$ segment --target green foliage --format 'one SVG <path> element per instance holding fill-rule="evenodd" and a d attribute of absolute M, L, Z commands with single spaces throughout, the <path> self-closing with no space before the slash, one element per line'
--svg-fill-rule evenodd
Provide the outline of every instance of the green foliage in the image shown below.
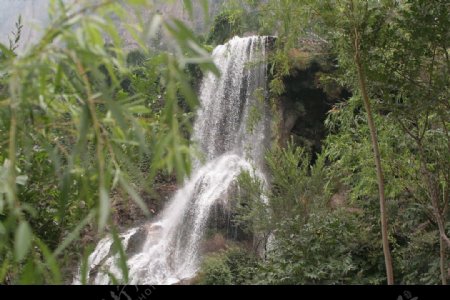
<path fill-rule="evenodd" d="M 320 154 L 314 166 L 310 168 L 308 152 L 290 143 L 285 149 L 275 148 L 266 156 L 271 178 L 270 191 L 263 191 L 261 184 L 249 174 L 242 174 L 239 181 L 241 185 L 240 213 L 239 220 L 254 232 L 272 234 L 274 238 L 264 261 L 258 264 L 256 275 L 251 282 L 266 284 L 379 284 L 385 282 L 384 265 L 380 240 L 376 181 L 370 142 L 367 138 L 369 129 L 359 100 L 356 96 L 332 109 L 326 122 L 330 132 L 325 142 L 324 152 Z M 415 157 L 415 148 L 409 136 L 403 134 L 402 129 L 388 116 L 378 115 L 376 121 L 386 179 L 386 192 L 391 222 L 390 236 L 397 281 L 409 284 L 414 283 L 435 284 L 439 282 L 439 248 L 436 230 L 431 225 L 432 214 L 427 203 L 427 188 L 420 174 L 420 163 Z M 332 191 L 346 190 L 343 201 L 329 204 Z M 262 205 L 260 199 L 267 198 L 267 205 Z"/>
<path fill-rule="evenodd" d="M 198 284 L 215 285 L 228 285 L 232 283 L 232 275 L 230 270 L 226 262 L 226 257 L 220 255 L 216 255 L 218 256 L 206 257 L 202 267 L 202 276 Z"/>
<path fill-rule="evenodd" d="M 300 147 L 296 147 L 291 140 L 285 148 L 281 148 L 277 147 L 268 153 L 267 158 L 267 163 L 272 176 L 271 189 L 269 196 L 269 200 L 272 212 L 277 221 L 296 215 L 308 216 L 308 211 L 314 206 L 323 204 L 323 199 L 326 199 L 326 181 L 323 180 L 324 176 L 324 162 L 323 157 L 319 157 L 313 167 L 309 164 L 311 163 L 310 154 Z"/>
<path fill-rule="evenodd" d="M 422 239 L 430 233 L 430 226 L 420 230 L 416 229 L 428 223 L 431 216 L 427 199 L 427 189 L 420 171 L 420 163 L 415 156 L 414 144 L 391 120 L 384 118 L 378 122 L 380 145 L 382 149 L 386 180 L 386 192 L 391 221 L 394 253 L 394 258 L 401 269 L 406 265 L 410 266 L 412 260 L 421 266 L 417 271 L 434 274 L 434 271 L 428 263 L 436 260 L 437 236 L 435 232 L 431 235 L 435 237 L 434 242 L 430 245 L 432 249 L 420 246 Z M 347 185 L 350 191 L 349 198 L 355 205 L 363 205 L 365 211 L 372 211 L 374 215 L 377 213 L 376 200 L 376 185 L 374 172 L 371 168 L 370 147 L 367 140 L 363 138 L 367 131 L 367 127 L 361 123 L 354 122 L 355 117 L 346 124 L 341 124 L 339 132 L 328 137 L 326 150 L 332 163 L 331 170 L 334 177 Z M 412 283 L 410 275 L 412 271 L 408 266 L 408 271 L 399 272 L 397 277 L 400 282 Z M 418 278 L 426 278 L 430 275 L 416 276 L 416 283 Z M 414 259 L 410 257 L 412 248 L 414 248 Z M 435 283 L 438 277 L 434 277 L 433 281 L 427 283 Z M 344 112 L 350 108 L 341 108 Z"/>
<path fill-rule="evenodd" d="M 325 121 L 329 132 L 313 165 L 309 151 L 290 142 L 285 148 L 275 147 L 266 155 L 269 184 L 265 185 L 253 172 L 243 172 L 238 178 L 239 186 L 233 223 L 254 239 L 254 251 L 233 247 L 205 258 L 198 280 L 203 284 L 380 284 L 385 282 L 376 177 L 366 115 L 363 109 L 354 60 L 356 37 L 370 93 L 385 179 L 389 226 L 389 233 L 396 284 L 439 284 L 448 264 L 448 249 L 440 253 L 438 222 L 442 223 L 444 233 L 449 233 L 449 209 L 450 165 L 448 47 L 450 22 L 448 4 L 444 1 L 352 1 L 236 0 L 227 2 L 215 19 L 207 39 L 210 45 L 223 43 L 234 35 L 253 33 L 277 36 L 270 54 L 270 91 L 274 108 L 277 97 L 285 92 L 284 79 L 295 68 L 305 69 L 316 58 L 301 49 L 301 38 L 311 37 L 324 43 L 334 61 L 326 83 L 345 87 L 353 96 L 333 107 Z M 118 230 L 112 220 L 111 193 L 127 194 L 145 213 L 147 209 L 139 191 L 150 192 L 157 173 L 176 174 L 180 181 L 190 170 L 191 149 L 189 141 L 193 112 L 198 104 L 194 88 L 205 71 L 217 72 L 209 56 L 213 46 L 203 46 L 201 39 L 180 21 L 156 14 L 149 18 L 142 13 L 151 1 L 125 1 L 127 9 L 118 1 L 81 2 L 74 6 L 56 0 L 51 3 L 51 23 L 37 43 L 18 55 L 23 27 L 20 17 L 7 45 L 0 45 L 0 283 L 59 283 L 71 281 L 70 268 L 83 252 L 82 275 L 87 273 L 87 258 L 92 248 L 79 237 L 89 231 L 97 237 L 110 231 L 115 241 L 113 248 L 119 254 L 123 278 L 111 278 L 118 283 L 127 279 L 126 257 L 117 235 Z M 150 39 L 161 41 L 163 35 L 174 42 L 174 48 L 167 52 L 150 50 L 146 44 Z M 127 53 L 124 49 L 123 31 L 139 46 Z M 255 106 L 250 112 L 249 132 L 260 118 L 259 110 Z M 182 1 L 189 15 L 194 17 L 192 1 Z M 265 245 L 264 258 L 255 257 L 253 252 Z M 116 21 L 135 20 L 135 24 L 119 27 Z M 262 92 L 253 95 L 263 101 Z"/>
<path fill-rule="evenodd" d="M 249 284 L 255 275 L 257 268 L 257 262 L 256 257 L 248 253 L 245 249 L 236 246 L 221 252 L 211 255 L 205 258 L 201 268 L 197 284 L 222 285 L 234 285 Z"/>
<path fill-rule="evenodd" d="M 390 236 L 397 281 L 405 284 L 418 283 L 435 284 L 439 282 L 439 273 L 437 269 L 439 248 L 436 230 L 432 227 L 430 222 L 433 218 L 428 201 L 427 188 L 420 171 L 420 162 L 417 158 L 414 143 L 409 136 L 405 135 L 395 121 L 387 116 L 378 116 L 376 120 L 378 135 L 386 181 L 386 194 L 391 227 Z M 346 185 L 349 192 L 348 199 L 353 206 L 359 207 L 363 210 L 367 223 L 376 228 L 379 219 L 373 217 L 378 213 L 376 182 L 375 173 L 372 166 L 371 147 L 366 137 L 368 129 L 360 108 L 360 102 L 351 98 L 346 104 L 334 109 L 326 121 L 333 133 L 328 136 L 326 141 L 325 152 L 330 162 L 329 173 L 331 180 Z"/>
<path fill-rule="evenodd" d="M 260 12 L 258 9 L 261 1 L 247 0 L 229 0 L 224 2 L 221 11 L 216 15 L 212 24 L 206 40 L 210 44 L 216 45 L 225 43 L 229 39 L 236 35 L 241 36 L 244 34 L 259 32 L 260 24 Z"/>
<path fill-rule="evenodd" d="M 263 181 L 254 174 L 244 170 L 238 177 L 238 184 L 239 188 L 237 197 L 236 214 L 233 218 L 233 221 L 236 226 L 243 229 L 245 233 L 251 233 L 270 232 L 271 228 L 270 226 L 271 222 L 267 215 L 267 209 L 268 209 L 266 201 L 260 201 L 265 197 L 264 192 Z"/>
<path fill-rule="evenodd" d="M 22 28 L 23 30 L 22 18 L 20 14 L 17 21 L 15 24 L 15 31 L 12 32 L 13 37 L 10 37 L 9 40 L 9 50 L 14 51 L 19 47 L 19 42 L 21 38 Z"/>
<path fill-rule="evenodd" d="M 239 179 L 240 187 L 240 204 L 237 210 L 239 214 L 237 218 L 245 228 L 254 233 L 262 234 L 266 238 L 272 236 L 271 242 L 267 246 L 266 260 L 260 260 L 256 267 L 255 276 L 250 278 L 250 282 L 264 284 L 306 284 L 383 283 L 384 267 L 380 243 L 377 243 L 379 231 L 371 223 L 376 221 L 375 212 L 354 207 L 350 209 L 344 208 L 332 209 L 328 203 L 334 184 L 329 184 L 327 178 L 333 179 L 329 174 L 330 170 L 325 165 L 325 155 L 320 155 L 313 166 L 310 165 L 309 155 L 303 148 L 297 147 L 291 142 L 286 148 L 276 148 L 268 153 L 267 161 L 271 177 L 270 191 L 264 191 L 261 184 L 247 173 L 243 173 Z M 266 204 L 261 198 L 268 200 Z"/>
<path fill-rule="evenodd" d="M 292 67 L 289 55 L 290 51 L 295 48 L 300 46 L 299 41 L 301 37 L 304 37 L 309 26 L 305 11 L 304 1 L 288 0 L 274 0 L 272 1 L 265 1 L 260 3 L 257 9 L 259 18 L 258 21 L 257 33 L 265 35 L 276 35 L 274 46 L 269 58 L 271 79 L 269 86 L 271 93 L 278 96 L 284 92 L 284 87 L 283 78 L 291 73 Z"/>
<path fill-rule="evenodd" d="M 255 275 L 246 282 L 257 283 L 288 284 L 320 283 L 325 284 L 385 284 L 385 270 L 379 226 L 379 210 L 377 184 L 366 114 L 363 107 L 354 55 L 359 55 L 367 81 L 369 97 L 371 101 L 384 173 L 389 225 L 389 240 L 394 262 L 395 282 L 405 284 L 437 284 L 448 274 L 448 250 L 439 252 L 439 232 L 436 224 L 442 222 L 441 235 L 449 232 L 449 133 L 448 67 L 449 13 L 447 3 L 440 1 L 303 1 L 275 0 L 265 2 L 246 1 L 255 14 L 258 34 L 278 35 L 270 59 L 271 81 L 269 85 L 273 97 L 285 93 L 283 78 L 290 73 L 294 65 L 304 69 L 312 56 L 302 57 L 302 52 L 292 54 L 303 36 L 312 36 L 326 44 L 337 69 L 328 77 L 327 84 L 339 85 L 351 92 L 352 97 L 338 104 L 330 111 L 326 123 L 329 133 L 314 165 L 310 167 L 310 154 L 291 143 L 284 149 L 276 148 L 267 155 L 267 165 L 270 176 L 270 185 L 264 189 L 262 181 L 247 171 L 240 175 L 236 223 L 257 238 L 262 235 L 264 242 L 273 237 L 265 258 L 257 263 Z M 214 33 L 224 39 L 246 27 L 242 19 L 234 17 L 248 15 L 247 6 L 236 11 L 228 10 L 218 17 Z M 214 258 L 216 269 L 215 278 L 221 282 L 232 282 L 234 277 L 224 254 Z"/>
<path fill-rule="evenodd" d="M 261 120 L 263 116 L 263 113 L 262 108 L 264 107 L 266 98 L 265 92 L 263 88 L 259 88 L 254 91 L 252 96 L 250 96 L 256 99 L 255 103 L 250 107 L 248 119 L 246 126 L 246 131 L 250 133 L 252 133 L 257 125 Z"/>
<path fill-rule="evenodd" d="M 383 279 L 383 263 L 382 256 L 374 254 L 380 250 L 372 243 L 373 233 L 361 226 L 362 220 L 357 214 L 343 210 L 331 211 L 324 210 L 309 213 L 308 222 L 304 223 L 300 215 L 293 218 L 287 219 L 280 223 L 276 235 L 276 240 L 273 248 L 268 254 L 268 259 L 259 279 L 260 283 L 279 284 L 373 284 L 380 283 Z"/>
<path fill-rule="evenodd" d="M 242 33 L 243 11 L 239 10 L 224 10 L 215 17 L 214 22 L 207 38 L 207 42 L 211 44 L 222 44 L 232 37 L 238 35 Z"/>
<path fill-rule="evenodd" d="M 325 178 L 323 157 L 319 157 L 313 167 L 310 166 L 310 156 L 303 148 L 295 146 L 291 141 L 286 148 L 277 147 L 267 153 L 266 159 L 269 171 L 271 175 L 270 190 L 264 189 L 262 181 L 248 172 L 243 172 L 238 179 L 239 187 L 239 194 L 236 221 L 239 225 L 251 232 L 265 232 L 266 236 L 277 228 L 277 224 L 283 220 L 297 216 L 301 216 L 306 222 L 309 212 L 313 207 L 323 205 L 327 195 Z"/>

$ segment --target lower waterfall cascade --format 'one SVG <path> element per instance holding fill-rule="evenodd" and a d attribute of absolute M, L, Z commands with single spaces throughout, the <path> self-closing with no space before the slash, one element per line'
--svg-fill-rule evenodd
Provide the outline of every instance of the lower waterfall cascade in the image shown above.
<path fill-rule="evenodd" d="M 226 203 L 231 189 L 236 182 L 238 175 L 245 169 L 265 181 L 264 170 L 264 152 L 270 142 L 270 110 L 267 100 L 267 49 L 270 38 L 262 36 L 241 37 L 235 37 L 223 45 L 217 46 L 213 51 L 213 59 L 221 74 L 220 78 L 211 73 L 205 74 L 200 90 L 200 106 L 197 112 L 192 138 L 204 155 L 204 160 L 194 159 L 194 167 L 190 177 L 186 179 L 183 186 L 177 191 L 161 213 L 153 220 L 141 226 L 129 229 L 120 235 L 124 249 L 127 249 L 130 239 L 139 232 L 144 232 L 141 245 L 138 250 L 128 256 L 129 284 L 172 284 L 194 277 L 200 267 L 201 261 L 200 245 L 206 229 L 211 209 L 217 203 Z M 88 282 L 95 284 L 111 284 L 110 274 L 120 279 L 123 274 L 118 264 L 118 254 L 112 255 L 111 250 L 113 239 L 108 236 L 99 241 L 95 249 L 88 259 Z M 80 284 L 80 269 L 74 279 L 74 284 Z"/>

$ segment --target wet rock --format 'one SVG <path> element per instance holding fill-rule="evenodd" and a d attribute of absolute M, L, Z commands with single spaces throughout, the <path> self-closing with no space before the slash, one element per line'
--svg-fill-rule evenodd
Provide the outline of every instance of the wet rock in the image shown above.
<path fill-rule="evenodd" d="M 324 124 L 328 113 L 336 103 L 350 97 L 349 92 L 343 89 L 332 81 L 323 81 L 323 75 L 330 74 L 333 70 L 333 61 L 331 57 L 312 53 L 310 49 L 306 48 L 293 49 L 289 52 L 292 68 L 289 75 L 283 79 L 285 90 L 283 94 L 279 96 L 278 107 L 280 116 L 279 129 L 279 145 L 284 146 L 292 137 L 296 144 L 306 148 L 313 154 L 312 160 L 314 161 L 315 157 L 315 153 L 320 153 L 323 139 L 326 137 L 327 130 Z"/>
<path fill-rule="evenodd" d="M 198 277 L 191 277 L 193 278 L 188 278 L 182 279 L 176 283 L 172 285 L 192 285 L 196 284 L 197 278 Z"/>
<path fill-rule="evenodd" d="M 128 244 L 126 250 L 126 254 L 130 257 L 135 254 L 136 254 L 142 250 L 143 244 L 145 242 L 147 234 L 148 234 L 146 228 L 142 225 L 129 239 Z"/>
<path fill-rule="evenodd" d="M 220 233 L 227 239 L 238 241 L 245 241 L 252 240 L 252 236 L 245 233 L 241 227 L 237 225 L 235 219 L 236 215 L 237 187 L 237 182 L 232 183 L 227 192 L 227 196 L 222 200 L 217 201 L 212 207 L 210 213 L 207 228 L 210 233 Z"/>

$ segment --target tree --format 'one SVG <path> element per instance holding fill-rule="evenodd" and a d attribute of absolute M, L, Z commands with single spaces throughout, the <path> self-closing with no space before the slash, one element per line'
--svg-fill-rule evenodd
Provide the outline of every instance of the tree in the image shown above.
<path fill-rule="evenodd" d="M 373 23 L 382 12 L 383 7 L 377 2 L 366 1 L 356 2 L 351 0 L 339 2 L 325 1 L 307 1 L 274 0 L 260 6 L 262 28 L 275 27 L 271 32 L 277 34 L 276 48 L 271 60 L 274 72 L 272 81 L 270 85 L 273 93 L 278 94 L 283 93 L 282 78 L 290 72 L 288 51 L 297 44 L 301 36 L 306 34 L 313 29 L 328 39 L 338 56 L 339 63 L 341 68 L 349 68 L 341 77 L 341 83 L 349 87 L 351 91 L 360 95 L 366 111 L 367 121 L 369 126 L 378 187 L 383 250 L 384 254 L 387 280 L 388 285 L 394 283 L 393 277 L 392 260 L 389 246 L 388 229 L 383 170 L 376 131 L 368 88 L 368 82 L 365 69 L 367 68 L 367 49 L 364 44 L 370 37 Z"/>
<path fill-rule="evenodd" d="M 391 20 L 387 26 L 380 26 L 376 41 L 371 44 L 370 56 L 372 76 L 376 90 L 372 91 L 380 100 L 380 108 L 387 112 L 389 117 L 393 118 L 405 135 L 411 139 L 412 155 L 416 157 L 419 164 L 419 169 L 423 179 L 418 185 L 424 185 L 432 210 L 433 221 L 437 225 L 439 233 L 441 281 L 443 285 L 447 283 L 446 248 L 450 248 L 450 240 L 446 232 L 446 220 L 448 212 L 450 175 L 449 160 L 450 147 L 449 122 L 449 83 L 448 72 L 450 64 L 448 53 L 449 28 L 450 24 L 448 4 L 438 1 L 406 1 L 395 6 L 395 14 L 391 14 Z"/>
<path fill-rule="evenodd" d="M 378 143 L 377 132 L 373 118 L 372 106 L 367 85 L 368 81 L 365 70 L 369 62 L 367 59 L 367 47 L 363 44 L 371 37 L 371 26 L 376 19 L 378 15 L 383 13 L 379 4 L 371 1 L 357 1 L 350 0 L 346 1 L 338 2 L 323 1 L 311 2 L 310 7 L 312 13 L 317 23 L 315 28 L 320 28 L 320 31 L 329 37 L 333 44 L 338 55 L 339 64 L 341 68 L 350 68 L 344 73 L 342 82 L 349 87 L 354 92 L 359 94 L 362 99 L 366 113 L 369 127 L 378 186 L 382 240 L 385 263 L 387 282 L 390 285 L 394 283 L 392 263 L 392 259 L 389 246 L 388 233 L 388 226 L 385 195 L 383 168 Z"/>
<path fill-rule="evenodd" d="M 356 66 L 358 77 L 360 91 L 364 104 L 365 109 L 367 114 L 367 118 L 370 131 L 371 141 L 374 154 L 379 192 L 382 238 L 388 284 L 392 285 L 394 281 L 392 265 L 392 259 L 389 247 L 388 234 L 388 228 L 386 206 L 383 169 L 382 168 L 380 150 L 379 152 L 377 133 L 373 119 L 373 115 L 370 101 L 367 89 L 367 79 L 364 71 L 362 54 L 361 53 L 361 35 L 365 29 L 361 27 L 361 20 L 357 19 L 356 15 L 358 12 L 352 0 L 350 3 L 350 12 L 352 21 L 353 33 L 352 37 L 354 46 L 354 62 Z M 363 18 L 367 14 L 359 12 Z"/>
<path fill-rule="evenodd" d="M 448 237 L 446 233 L 446 219 L 448 212 L 448 187 L 449 169 L 448 165 L 449 141 L 448 128 L 449 116 L 447 112 L 449 107 L 448 96 L 448 36 L 448 5 L 440 2 L 415 1 L 398 2 L 394 1 L 357 3 L 348 1 L 348 6 L 337 7 L 344 15 L 343 22 L 349 20 L 347 32 L 340 32 L 335 41 L 340 41 L 346 37 L 354 42 L 340 57 L 340 65 L 346 83 L 358 80 L 362 97 L 366 105 L 370 96 L 375 101 L 375 113 L 386 122 L 396 124 L 411 141 L 402 147 L 407 154 L 401 170 L 396 176 L 414 182 L 413 187 L 405 187 L 412 199 L 421 199 L 422 189 L 427 196 L 431 209 L 431 221 L 437 225 L 439 234 L 441 282 L 446 285 L 446 245 L 448 248 Z M 351 68 L 345 61 L 355 61 L 358 77 L 352 79 L 352 74 L 342 69 Z M 411 165 L 422 175 L 414 179 L 406 170 L 411 170 Z M 337 44 L 342 50 L 349 45 Z M 355 54 L 353 58 L 345 55 L 346 52 Z M 387 161 L 394 162 L 393 158 L 386 157 Z M 328 16 L 333 22 L 334 15 Z M 424 206 L 424 210 L 428 213 L 428 208 Z M 358 55 L 358 50 L 364 56 Z M 363 82 L 370 82 L 369 86 Z"/>

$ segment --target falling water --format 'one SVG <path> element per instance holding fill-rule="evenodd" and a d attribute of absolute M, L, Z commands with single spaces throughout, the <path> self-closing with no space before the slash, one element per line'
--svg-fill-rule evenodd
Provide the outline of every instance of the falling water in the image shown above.
<path fill-rule="evenodd" d="M 192 175 L 176 193 L 157 221 L 140 227 L 131 229 L 121 235 L 123 246 L 127 249 L 131 239 L 139 233 L 143 234 L 143 245 L 129 256 L 127 263 L 129 270 L 129 279 L 131 284 L 172 284 L 194 276 L 198 270 L 200 262 L 200 243 L 206 228 L 210 211 L 214 204 L 227 202 L 229 193 L 242 170 L 248 170 L 263 178 L 263 152 L 269 140 L 269 110 L 266 101 L 266 92 L 267 70 L 266 55 L 267 37 L 252 36 L 244 38 L 235 37 L 226 44 L 216 47 L 213 52 L 214 61 L 221 73 L 220 78 L 208 73 L 202 83 L 200 97 L 201 106 L 198 111 L 194 129 L 193 139 L 200 147 L 205 156 L 203 160 L 197 160 Z M 95 284 L 105 284 L 110 283 L 109 272 L 117 278 L 121 278 L 121 271 L 117 264 L 118 255 L 111 255 L 112 238 L 106 238 L 100 241 L 88 260 L 90 270 L 98 270 L 88 280 Z M 78 275 L 74 283 L 80 283 Z"/>

